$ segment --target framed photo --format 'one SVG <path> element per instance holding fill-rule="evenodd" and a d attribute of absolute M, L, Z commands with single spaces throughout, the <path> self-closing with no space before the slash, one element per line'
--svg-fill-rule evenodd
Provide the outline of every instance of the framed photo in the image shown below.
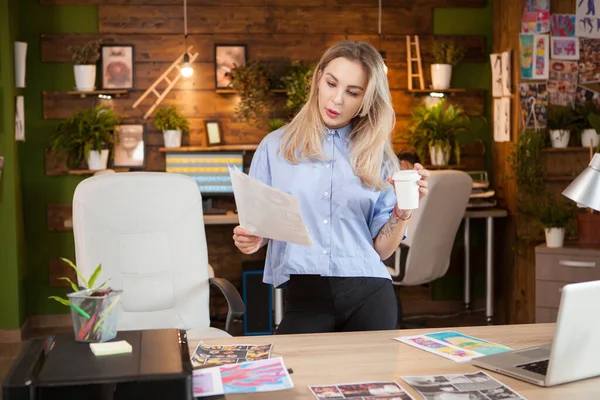
<path fill-rule="evenodd" d="M 229 72 L 237 66 L 241 66 L 245 65 L 247 56 L 247 48 L 245 44 L 215 44 L 215 89 L 225 89 L 230 88 L 230 81 Z"/>
<path fill-rule="evenodd" d="M 115 141 L 114 154 L 112 164 L 113 168 L 145 168 L 146 164 L 145 138 L 146 134 L 144 124 L 136 123 L 127 123 L 117 126 L 118 139 Z"/>
<path fill-rule="evenodd" d="M 134 45 L 101 45 L 102 82 L 101 89 L 126 90 L 130 90 L 134 89 L 134 65 L 133 61 L 134 49 Z"/>
<path fill-rule="evenodd" d="M 221 136 L 221 131 L 220 126 L 218 121 L 214 120 L 205 120 L 205 129 L 207 138 L 207 142 L 209 146 L 221 144 L 222 141 Z"/>

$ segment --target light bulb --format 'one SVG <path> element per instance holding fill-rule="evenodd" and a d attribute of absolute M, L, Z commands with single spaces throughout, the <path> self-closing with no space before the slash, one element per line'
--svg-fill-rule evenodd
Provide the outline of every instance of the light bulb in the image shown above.
<path fill-rule="evenodd" d="M 184 56 L 184 63 L 182 68 L 181 69 L 181 73 L 183 77 L 189 77 L 193 74 L 194 70 L 193 69 L 190 65 L 189 60 L 189 56 L 186 52 Z"/>

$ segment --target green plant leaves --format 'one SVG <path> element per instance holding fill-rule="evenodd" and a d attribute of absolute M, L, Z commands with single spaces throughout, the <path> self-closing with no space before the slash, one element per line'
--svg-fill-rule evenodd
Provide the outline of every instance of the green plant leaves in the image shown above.
<path fill-rule="evenodd" d="M 176 107 L 173 105 L 166 107 L 162 107 L 157 110 L 154 119 L 154 123 L 156 128 L 161 131 L 170 130 L 181 130 L 185 134 L 189 133 L 190 125 L 188 119 L 178 112 Z"/>
<path fill-rule="evenodd" d="M 66 306 L 70 306 L 70 301 L 67 299 L 62 298 L 57 296 L 50 296 L 47 298 L 52 299 Z"/>
<path fill-rule="evenodd" d="M 258 127 L 264 126 L 265 110 L 270 92 L 272 77 L 272 72 L 267 66 L 260 62 L 255 60 L 250 60 L 244 65 L 233 68 L 230 73 L 231 83 L 231 87 L 240 95 L 240 101 L 236 109 L 236 115 L 241 121 L 253 126 Z"/>
<path fill-rule="evenodd" d="M 102 266 L 100 263 L 95 270 L 92 275 L 89 279 L 88 284 L 88 288 L 93 288 L 94 286 L 94 284 L 100 274 L 102 270 Z"/>
<path fill-rule="evenodd" d="M 64 280 L 68 282 L 71 286 L 71 287 L 75 293 L 76 292 L 80 290 L 76 284 L 69 279 L 71 278 L 65 277 L 61 277 L 57 279 L 60 280 Z"/>
<path fill-rule="evenodd" d="M 59 258 L 66 263 L 72 268 L 73 268 L 77 275 L 80 280 L 85 288 L 88 288 L 88 284 L 87 281 L 80 272 L 76 266 L 76 265 L 66 258 L 61 258 L 63 257 Z"/>

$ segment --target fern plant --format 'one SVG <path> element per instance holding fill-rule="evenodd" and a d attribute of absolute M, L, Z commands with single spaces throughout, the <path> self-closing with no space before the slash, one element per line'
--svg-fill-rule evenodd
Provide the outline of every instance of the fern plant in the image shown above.
<path fill-rule="evenodd" d="M 434 40 L 432 46 L 432 53 L 436 64 L 446 64 L 455 65 L 462 60 L 465 54 L 465 47 L 461 44 L 457 43 L 452 40 Z"/>
<path fill-rule="evenodd" d="M 162 107 L 158 109 L 155 115 L 154 119 L 154 123 L 156 128 L 161 131 L 170 130 L 181 130 L 185 134 L 189 133 L 189 129 L 190 125 L 188 119 L 178 112 L 176 107 L 173 104 L 168 107 Z"/>
<path fill-rule="evenodd" d="M 310 91 L 311 83 L 314 72 L 315 65 L 305 65 L 300 61 L 294 61 L 291 65 L 290 71 L 284 76 L 281 79 L 287 94 L 287 100 L 285 106 L 286 111 L 293 117 L 297 114 L 307 101 Z"/>
<path fill-rule="evenodd" d="M 409 134 L 404 138 L 409 142 L 409 146 L 415 149 L 421 160 L 425 160 L 425 155 L 430 147 L 439 148 L 454 148 L 457 162 L 460 162 L 460 150 L 458 137 L 463 134 L 467 134 L 470 128 L 470 119 L 461 107 L 452 105 L 447 105 L 443 98 L 438 104 L 428 108 L 424 105 L 419 106 L 412 114 L 413 123 L 409 129 Z"/>
<path fill-rule="evenodd" d="M 265 110 L 270 92 L 272 76 L 271 70 L 264 64 L 255 60 L 251 60 L 244 65 L 233 68 L 230 73 L 231 82 L 230 85 L 240 95 L 240 101 L 236 109 L 236 114 L 241 121 L 253 126 L 258 127 L 264 126 Z"/>
<path fill-rule="evenodd" d="M 84 290 L 91 289 L 100 290 L 106 285 L 106 281 L 100 285 L 96 287 L 94 285 L 102 270 L 101 264 L 98 265 L 88 280 L 86 280 L 77 267 L 74 263 L 66 258 L 59 258 L 72 268 L 75 272 L 82 284 L 83 285 L 79 286 L 68 277 L 61 277 L 57 279 L 63 280 L 68 282 L 74 292 L 78 292 Z M 70 306 L 70 300 L 62 297 L 56 296 L 49 296 L 49 298 L 58 302 L 66 306 Z"/>

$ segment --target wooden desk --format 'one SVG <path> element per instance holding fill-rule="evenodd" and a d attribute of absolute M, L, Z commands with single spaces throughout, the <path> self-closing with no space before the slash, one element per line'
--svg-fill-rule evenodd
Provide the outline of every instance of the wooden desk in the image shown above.
<path fill-rule="evenodd" d="M 437 330 L 403 330 L 392 331 L 300 335 L 282 335 L 226 338 L 205 340 L 208 344 L 260 344 L 273 343 L 272 357 L 282 356 L 287 368 L 293 369 L 292 379 L 295 386 L 292 390 L 263 393 L 228 395 L 227 399 L 243 400 L 266 399 L 315 399 L 307 386 L 317 385 L 377 381 L 396 381 L 402 386 L 417 400 L 423 398 L 399 377 L 405 375 L 435 375 L 472 372 L 481 370 L 470 363 L 457 363 L 396 341 L 392 339 L 399 336 L 419 334 Z M 457 328 L 452 328 L 460 332 L 503 344 L 516 349 L 551 342 L 555 324 L 533 324 L 531 325 L 511 325 Z M 600 397 L 600 377 L 548 388 L 543 388 L 499 374 L 483 370 L 530 400 L 596 399 Z M 190 352 L 194 350 L 197 342 L 191 342 Z"/>

